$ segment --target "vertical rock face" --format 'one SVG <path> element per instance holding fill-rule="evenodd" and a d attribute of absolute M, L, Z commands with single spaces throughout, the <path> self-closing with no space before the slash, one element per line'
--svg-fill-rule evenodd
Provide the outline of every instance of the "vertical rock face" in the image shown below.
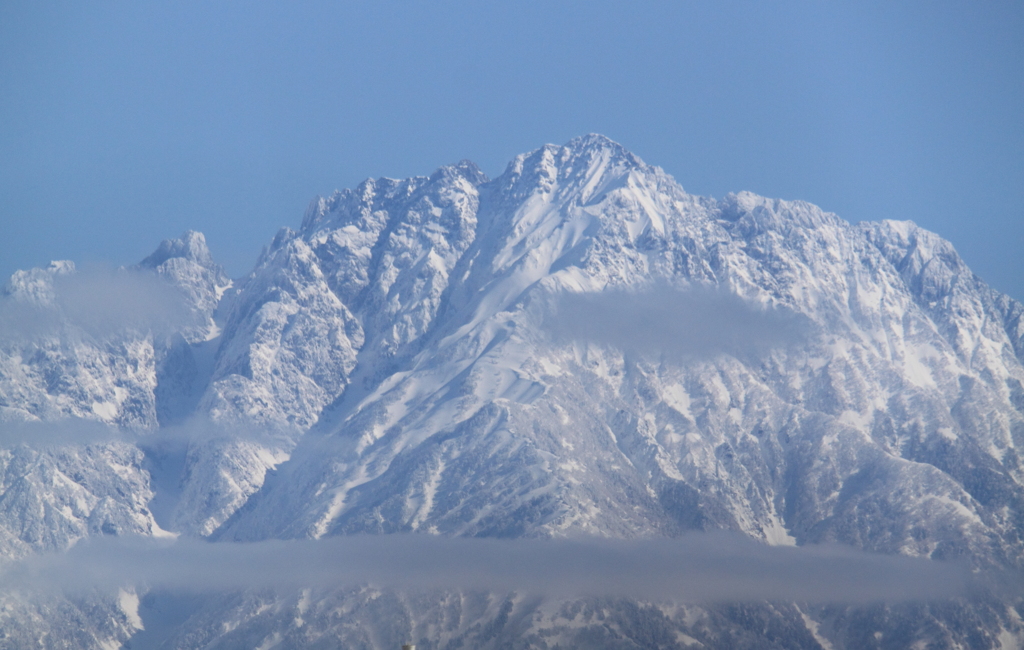
<path fill-rule="evenodd" d="M 7 422 L 82 417 L 137 431 L 182 426 L 195 433 L 185 451 L 143 453 L 126 443 L 45 451 L 21 447 L 0 452 L 0 548 L 7 557 L 66 546 L 85 534 L 160 532 L 146 505 L 154 494 L 150 476 L 172 493 L 162 526 L 226 541 L 412 531 L 452 536 L 559 537 L 580 533 L 631 538 L 674 536 L 693 530 L 732 529 L 772 545 L 836 542 L 882 553 L 964 561 L 975 567 L 1024 567 L 1024 478 L 1016 447 L 1024 442 L 1024 306 L 992 290 L 972 274 L 948 242 L 907 222 L 850 224 L 807 203 L 768 199 L 744 192 L 716 200 L 688 195 L 672 178 L 600 135 L 520 155 L 493 181 L 467 161 L 418 178 L 372 180 L 312 203 L 298 231 L 281 230 L 247 277 L 229 283 L 196 232 L 168 242 L 128 273 L 170 286 L 182 317 L 170 327 L 96 327 L 108 321 L 62 297 L 74 269 L 67 262 L 14 275 L 3 297 L 9 334 L 0 339 L 0 418 Z M 943 647 L 996 647 L 1023 636 L 1014 609 L 996 602 L 886 609 L 770 605 L 674 608 L 623 601 L 583 601 L 554 605 L 492 595 L 449 594 L 421 598 L 372 590 L 216 599 L 179 629 L 175 647 L 280 643 L 299 648 L 330 641 L 375 648 L 414 638 L 431 647 L 594 644 L 603 647 L 871 647 L 890 637 Z"/>
<path fill-rule="evenodd" d="M 192 416 L 209 376 L 209 360 L 220 334 L 220 327 L 215 318 L 221 297 L 232 285 L 220 266 L 214 263 L 201 233 L 188 231 L 180 239 L 163 241 L 155 252 L 140 263 L 135 269 L 142 271 L 150 270 L 176 288 L 182 295 L 191 314 L 185 327 L 164 337 L 160 343 L 157 367 L 157 384 L 154 390 L 157 421 L 163 426 L 179 424 Z"/>

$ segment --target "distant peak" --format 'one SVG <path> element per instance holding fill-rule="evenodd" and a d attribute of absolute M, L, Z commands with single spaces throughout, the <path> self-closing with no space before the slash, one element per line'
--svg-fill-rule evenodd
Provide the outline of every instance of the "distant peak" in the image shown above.
<path fill-rule="evenodd" d="M 184 258 L 204 266 L 213 266 L 213 261 L 203 234 L 199 232 L 188 230 L 178 239 L 168 239 L 162 241 L 156 251 L 141 262 L 140 266 L 146 268 L 155 268 L 172 258 Z"/>
<path fill-rule="evenodd" d="M 736 221 L 745 215 L 752 213 L 757 207 L 763 205 L 770 200 L 748 191 L 741 191 L 736 193 L 729 193 L 719 202 L 722 218 L 731 221 Z"/>
<path fill-rule="evenodd" d="M 466 159 L 464 159 L 455 164 L 443 166 L 432 175 L 431 179 L 436 180 L 440 178 L 460 176 L 468 180 L 474 185 L 479 185 L 488 182 L 489 178 L 480 169 L 475 163 Z"/>
<path fill-rule="evenodd" d="M 531 152 L 519 155 L 511 162 L 499 179 L 495 179 L 498 186 L 513 194 L 525 196 L 539 189 L 546 192 L 558 187 L 563 191 L 575 191 L 579 193 L 578 199 L 584 201 L 620 179 L 634 172 L 645 174 L 662 174 L 661 170 L 647 164 L 620 144 L 601 134 L 591 133 L 573 139 L 561 146 L 547 144 Z"/>
<path fill-rule="evenodd" d="M 591 133 L 571 139 L 564 147 L 575 150 L 596 149 L 616 149 L 626 151 L 622 145 L 602 134 L 594 133 Z"/>
<path fill-rule="evenodd" d="M 20 299 L 27 299 L 42 304 L 47 304 L 53 299 L 52 282 L 54 277 L 73 274 L 77 271 L 74 262 L 67 260 L 54 260 L 46 268 L 35 268 L 27 270 L 19 270 L 14 273 L 0 292 L 1 296 L 13 296 Z"/>
<path fill-rule="evenodd" d="M 604 154 L 613 159 L 627 160 L 636 165 L 644 166 L 643 161 L 621 144 L 601 134 L 592 133 L 571 139 L 563 148 L 577 155 L 585 155 Z"/>
<path fill-rule="evenodd" d="M 515 166 L 520 161 L 549 159 L 564 162 L 600 156 L 610 159 L 626 160 L 637 166 L 645 166 L 644 162 L 619 143 L 603 135 L 595 133 L 591 133 L 574 138 L 562 146 L 547 144 L 531 152 L 521 154 L 509 164 Z"/>

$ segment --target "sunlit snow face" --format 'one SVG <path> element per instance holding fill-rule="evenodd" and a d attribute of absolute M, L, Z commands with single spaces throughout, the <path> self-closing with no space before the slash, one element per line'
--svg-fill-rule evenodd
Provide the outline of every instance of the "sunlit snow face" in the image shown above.
<path fill-rule="evenodd" d="M 799 342 L 810 330 L 809 322 L 793 313 L 780 309 L 762 308 L 728 292 L 712 289 L 694 289 L 682 290 L 665 286 L 658 286 L 641 291 L 613 289 L 597 293 L 561 293 L 556 298 L 554 307 L 545 319 L 545 327 L 560 341 L 581 341 L 607 345 L 632 353 L 675 360 L 711 358 L 723 354 L 738 356 L 762 353 L 776 347 L 783 347 Z"/>

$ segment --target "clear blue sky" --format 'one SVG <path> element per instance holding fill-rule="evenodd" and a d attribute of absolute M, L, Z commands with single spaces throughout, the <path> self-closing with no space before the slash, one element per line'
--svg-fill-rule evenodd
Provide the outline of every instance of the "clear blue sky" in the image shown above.
<path fill-rule="evenodd" d="M 773 197 L 809 200 L 854 222 L 886 218 L 911 219 L 951 240 L 975 271 L 997 288 L 1024 300 L 1024 3 L 1017 1 L 837 1 L 492 2 L 407 1 L 314 2 L 150 1 L 50 2 L 3 0 L 0 17 L 0 275 L 65 257 L 83 263 L 131 264 L 188 228 L 205 232 L 214 255 L 234 277 L 246 272 L 280 226 L 297 227 L 309 199 L 370 177 L 428 174 L 441 165 L 469 158 L 494 177 L 515 154 L 589 132 L 601 132 L 671 173 L 689 192 L 717 197 L 744 189 Z"/>

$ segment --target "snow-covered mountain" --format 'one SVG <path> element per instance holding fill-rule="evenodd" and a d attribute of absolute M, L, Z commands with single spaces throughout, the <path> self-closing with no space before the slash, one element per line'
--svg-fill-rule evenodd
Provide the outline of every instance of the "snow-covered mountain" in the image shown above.
<path fill-rule="evenodd" d="M 732 529 L 770 545 L 840 543 L 869 551 L 965 562 L 978 569 L 1024 569 L 1024 478 L 1016 446 L 1024 441 L 1024 306 L 990 289 L 966 267 L 949 243 L 909 222 L 849 223 L 812 205 L 740 193 L 718 200 L 688 195 L 671 177 L 600 135 L 520 155 L 493 181 L 467 161 L 418 178 L 372 180 L 312 203 L 298 231 L 282 229 L 245 278 L 228 281 L 196 232 L 162 244 L 152 257 L 104 282 L 160 282 L 184 317 L 168 329 L 136 320 L 121 328 L 61 296 L 86 290 L 56 280 L 76 273 L 68 262 L 14 275 L 3 298 L 10 334 L 0 341 L 0 412 L 7 423 L 78 418 L 106 422 L 135 437 L 87 445 L 15 446 L 0 452 L 0 550 L 8 558 L 69 546 L 84 535 L 175 532 L 225 542 L 405 532 L 476 537 L 674 537 L 693 530 Z M 367 587 L 345 591 L 211 596 L 175 627 L 166 647 L 391 647 L 411 638 L 426 647 L 687 647 L 1015 647 L 1024 637 L 1014 598 L 981 597 L 953 603 L 867 607 L 774 604 L 676 606 L 627 600 L 543 602 L 501 594 L 445 593 L 422 597 Z M 94 645 L 124 641 L 140 611 L 134 593 L 96 607 Z M 31 616 L 23 606 L 0 614 L 0 626 L 31 633 Z M 175 430 L 192 431 L 186 449 L 152 442 Z"/>

